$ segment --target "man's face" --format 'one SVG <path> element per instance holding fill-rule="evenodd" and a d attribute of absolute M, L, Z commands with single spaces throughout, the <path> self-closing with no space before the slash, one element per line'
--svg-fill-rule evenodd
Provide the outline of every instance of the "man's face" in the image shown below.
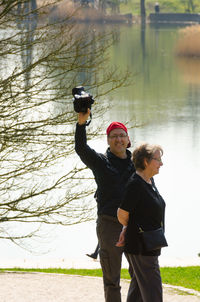
<path fill-rule="evenodd" d="M 110 147 L 110 151 L 115 154 L 122 154 L 126 152 L 126 149 L 129 142 L 129 138 L 127 134 L 124 130 L 120 128 L 115 128 L 117 129 L 113 129 L 109 134 L 107 138 L 108 144 Z"/>

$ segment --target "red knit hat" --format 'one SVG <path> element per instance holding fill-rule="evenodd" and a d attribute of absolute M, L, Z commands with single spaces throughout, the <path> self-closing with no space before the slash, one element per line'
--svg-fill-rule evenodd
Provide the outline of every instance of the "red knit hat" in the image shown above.
<path fill-rule="evenodd" d="M 128 135 L 128 132 L 126 127 L 123 123 L 117 122 L 112 122 L 108 127 L 106 131 L 107 135 L 108 136 L 112 130 L 116 129 L 117 128 L 123 129 Z M 128 148 L 131 146 L 130 139 L 127 147 Z"/>

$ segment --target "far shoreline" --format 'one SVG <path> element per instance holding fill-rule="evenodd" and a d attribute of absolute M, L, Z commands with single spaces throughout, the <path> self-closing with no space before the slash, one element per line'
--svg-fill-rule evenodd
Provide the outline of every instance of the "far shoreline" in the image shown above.
<path fill-rule="evenodd" d="M 82 269 L 96 269 L 101 268 L 99 260 L 100 259 L 94 260 L 90 258 L 85 255 L 81 257 L 73 257 L 75 258 L 68 257 L 64 258 L 60 257 L 34 256 L 27 257 L 21 258 L 5 258 L 5 257 L 0 260 L 0 269 L 7 268 L 42 268 L 64 268 L 69 269 L 67 268 Z M 160 267 L 178 267 L 183 266 L 181 267 L 192 266 L 200 266 L 200 257 L 196 256 L 197 257 L 166 257 L 161 255 L 159 258 Z M 124 256 L 123 259 L 121 268 L 128 268 L 128 264 Z"/>

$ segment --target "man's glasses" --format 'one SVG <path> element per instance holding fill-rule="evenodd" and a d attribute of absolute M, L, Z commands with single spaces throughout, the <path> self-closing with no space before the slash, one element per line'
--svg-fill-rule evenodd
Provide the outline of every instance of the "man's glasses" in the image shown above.
<path fill-rule="evenodd" d="M 121 134 L 117 135 L 110 135 L 109 138 L 114 139 L 119 138 L 123 138 L 127 137 L 127 134 Z"/>

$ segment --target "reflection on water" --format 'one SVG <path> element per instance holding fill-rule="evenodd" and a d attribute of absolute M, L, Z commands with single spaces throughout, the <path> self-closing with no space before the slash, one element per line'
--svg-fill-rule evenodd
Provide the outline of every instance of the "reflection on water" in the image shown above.
<path fill-rule="evenodd" d="M 186 57 L 177 57 L 176 60 L 179 70 L 180 69 L 184 82 L 188 84 L 194 84 L 198 86 L 200 85 L 200 58 Z"/>
<path fill-rule="evenodd" d="M 121 89 L 113 96 L 119 118 L 123 118 L 125 121 L 135 117 L 137 121 L 144 124 L 149 123 L 152 128 L 152 124 L 157 124 L 162 125 L 171 121 L 177 122 L 184 119 L 197 122 L 199 118 L 199 78 L 198 73 L 200 61 L 196 61 L 196 64 L 178 59 L 174 54 L 174 50 L 178 36 L 178 28 L 153 28 L 147 26 L 146 31 L 143 27 L 141 30 L 143 34 L 141 34 L 139 26 L 135 26 L 121 30 L 121 34 L 120 43 L 115 46 L 118 52 L 114 51 L 114 55 L 113 62 L 119 62 L 120 68 L 128 66 L 132 71 L 134 75 L 132 83 L 129 87 Z M 191 89 L 191 85 L 186 84 L 193 84 L 192 79 L 194 76 L 196 87 Z M 186 77 L 192 81 L 184 82 Z M 190 105 L 193 109 L 191 113 Z M 145 42 L 143 42 L 145 34 Z"/>
<path fill-rule="evenodd" d="M 18 29 L 19 29 L 20 35 L 21 53 L 21 57 L 22 65 L 24 70 L 28 70 L 24 74 L 25 79 L 24 82 L 26 90 L 28 90 L 30 83 L 30 74 L 29 67 L 32 63 L 33 52 L 34 32 L 37 26 L 37 18 L 38 20 L 37 11 L 37 7 L 36 0 L 32 0 L 31 2 L 27 2 L 23 3 L 19 2 L 17 6 L 16 20 Z M 28 45 L 25 48 L 24 45 Z M 30 12 L 34 11 L 34 13 Z"/>
<path fill-rule="evenodd" d="M 160 191 L 166 200 L 167 208 L 166 214 L 167 234 L 169 241 L 169 248 L 163 250 L 163 255 L 197 255 L 200 250 L 200 244 L 196 240 L 193 230 L 199 230 L 199 214 L 200 207 L 198 197 L 198 177 L 200 142 L 199 138 L 200 116 L 200 85 L 198 73 L 199 69 L 199 60 L 196 64 L 186 61 L 180 61 L 175 57 L 174 50 L 178 36 L 178 28 L 154 28 L 134 26 L 127 28 L 120 28 L 120 42 L 116 43 L 113 50 L 112 62 L 117 62 L 122 69 L 128 66 L 135 75 L 131 86 L 119 90 L 113 97 L 114 108 L 107 113 L 107 120 L 119 120 L 126 123 L 131 120 L 135 120 L 144 126 L 130 130 L 131 139 L 136 143 L 140 141 L 147 141 L 161 144 L 164 149 L 164 165 L 160 171 L 160 175 L 155 177 Z"/>
<path fill-rule="evenodd" d="M 133 121 L 143 125 L 142 127 L 130 129 L 129 134 L 133 143 L 144 141 L 161 144 L 164 149 L 164 164 L 159 175 L 155 177 L 157 185 L 167 204 L 166 217 L 166 234 L 170 246 L 163 251 L 164 255 L 177 257 L 186 255 L 195 256 L 200 252 L 200 243 L 197 239 L 200 225 L 199 220 L 200 209 L 198 183 L 200 143 L 199 135 L 200 127 L 200 61 L 175 58 L 174 50 L 178 35 L 178 27 L 155 28 L 147 26 L 132 25 L 134 26 L 118 26 L 114 27 L 116 38 L 110 53 L 110 63 L 123 71 L 128 67 L 133 73 L 132 84 L 108 96 L 111 106 L 104 117 L 107 121 L 104 126 L 111 121 L 116 120 L 126 123 Z M 93 222 L 91 232 L 91 223 L 85 232 L 93 233 L 93 238 L 88 239 L 88 244 L 81 232 L 73 235 L 73 232 L 66 233 L 65 229 L 59 229 L 60 242 L 63 242 L 63 236 L 68 236 L 66 241 L 74 243 L 65 252 L 65 256 L 73 255 L 74 251 L 84 250 L 78 245 L 83 244 L 88 245 L 87 253 L 96 246 L 95 226 Z M 97 151 L 106 147 L 106 138 L 104 137 L 100 143 L 94 146 Z M 84 243 L 80 240 L 79 235 L 84 239 Z M 86 79 L 82 73 L 80 79 Z M 94 119 L 92 123 L 99 122 Z"/>
<path fill-rule="evenodd" d="M 119 120 L 126 122 L 135 119 L 139 123 L 143 124 L 142 128 L 130 129 L 131 140 L 136 143 L 140 141 L 147 141 L 161 144 L 164 149 L 164 165 L 160 171 L 160 175 L 155 177 L 156 183 L 167 204 L 166 217 L 166 232 L 169 239 L 169 247 L 163 250 L 163 255 L 197 255 L 200 251 L 200 243 L 195 237 L 200 228 L 199 217 L 200 207 L 198 193 L 198 180 L 200 144 L 199 134 L 200 128 L 200 61 L 180 59 L 176 57 L 174 51 L 178 35 L 178 27 L 158 28 L 147 27 L 141 31 L 138 25 L 121 31 L 120 45 L 115 45 L 119 50 L 114 60 L 120 62 L 120 66 L 129 66 L 135 75 L 131 86 L 121 90 L 113 96 L 114 109 L 108 112 L 108 119 Z"/>

